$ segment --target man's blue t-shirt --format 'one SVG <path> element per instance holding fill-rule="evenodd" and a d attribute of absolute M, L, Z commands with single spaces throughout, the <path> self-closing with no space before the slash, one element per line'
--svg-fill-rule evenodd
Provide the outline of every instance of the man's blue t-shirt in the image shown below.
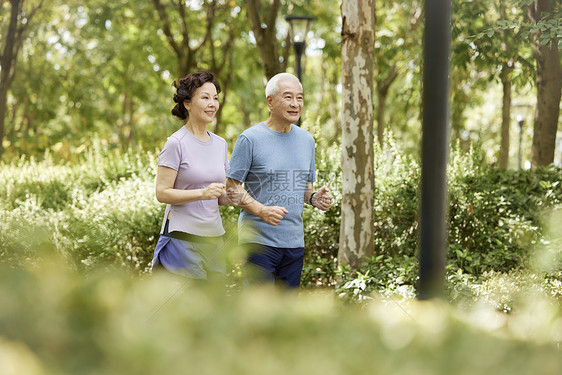
<path fill-rule="evenodd" d="M 246 189 L 251 196 L 259 202 L 267 206 L 278 206 L 285 207 L 288 212 L 277 226 L 270 225 L 254 215 L 242 209 L 239 219 L 239 230 L 240 234 L 249 225 L 256 230 L 252 239 L 244 239 L 241 234 L 241 242 L 252 242 L 274 247 L 289 248 L 304 247 L 304 236 L 302 216 L 306 185 L 315 181 L 314 139 L 307 131 L 293 124 L 290 131 L 286 133 L 273 131 L 266 126 L 264 122 L 260 122 L 244 131 L 239 137 L 234 147 L 230 162 L 230 168 L 227 173 L 227 177 L 244 183 Z"/>

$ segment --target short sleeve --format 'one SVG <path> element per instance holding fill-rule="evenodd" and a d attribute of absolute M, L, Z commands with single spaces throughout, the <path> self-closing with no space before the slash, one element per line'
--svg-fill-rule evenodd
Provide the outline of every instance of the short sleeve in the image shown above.
<path fill-rule="evenodd" d="M 309 182 L 312 183 L 316 181 L 315 161 L 315 143 L 313 139 L 312 140 L 312 156 L 310 166 L 310 173 Z"/>
<path fill-rule="evenodd" d="M 181 161 L 181 154 L 180 143 L 178 139 L 174 137 L 169 137 L 167 141 L 161 151 L 158 158 L 158 166 L 162 166 L 170 168 L 178 171 L 180 167 Z"/>
<path fill-rule="evenodd" d="M 239 136 L 239 137 L 234 147 L 230 161 L 230 168 L 227 172 L 227 177 L 233 179 L 237 181 L 244 182 L 246 179 L 247 175 L 252 163 L 252 144 L 250 140 L 243 134 Z"/>

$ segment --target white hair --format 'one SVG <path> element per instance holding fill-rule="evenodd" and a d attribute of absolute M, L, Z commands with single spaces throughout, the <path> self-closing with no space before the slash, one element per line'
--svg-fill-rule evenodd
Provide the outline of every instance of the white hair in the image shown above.
<path fill-rule="evenodd" d="M 279 91 L 279 81 L 285 79 L 292 79 L 296 81 L 299 85 L 302 91 L 303 89 L 302 84 L 298 78 L 292 74 L 288 73 L 278 73 L 269 80 L 266 86 L 265 90 L 265 94 L 266 98 L 270 96 L 272 96 L 278 93 Z"/>

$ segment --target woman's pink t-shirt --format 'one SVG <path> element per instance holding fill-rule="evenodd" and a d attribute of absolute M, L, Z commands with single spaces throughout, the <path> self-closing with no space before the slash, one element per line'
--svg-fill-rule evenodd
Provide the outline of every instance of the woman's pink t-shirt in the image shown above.
<path fill-rule="evenodd" d="M 159 155 L 158 165 L 173 169 L 178 172 L 174 185 L 174 189 L 202 189 L 212 183 L 224 183 L 229 165 L 226 140 L 210 132 L 210 140 L 205 142 L 198 139 L 184 126 L 170 136 Z M 218 199 L 212 200 L 202 200 L 179 205 L 167 205 L 161 231 L 162 234 L 167 217 L 169 217 L 169 232 L 178 231 L 201 236 L 219 236 L 225 233 L 219 211 Z"/>

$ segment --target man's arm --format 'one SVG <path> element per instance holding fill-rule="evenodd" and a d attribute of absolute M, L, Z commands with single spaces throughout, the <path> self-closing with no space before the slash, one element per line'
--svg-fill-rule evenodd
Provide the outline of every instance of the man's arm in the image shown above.
<path fill-rule="evenodd" d="M 286 208 L 278 206 L 266 206 L 251 197 L 243 187 L 241 182 L 230 178 L 226 179 L 227 194 L 232 202 L 246 211 L 260 218 L 269 225 L 277 226 L 283 218 L 285 214 L 289 214 Z"/>

